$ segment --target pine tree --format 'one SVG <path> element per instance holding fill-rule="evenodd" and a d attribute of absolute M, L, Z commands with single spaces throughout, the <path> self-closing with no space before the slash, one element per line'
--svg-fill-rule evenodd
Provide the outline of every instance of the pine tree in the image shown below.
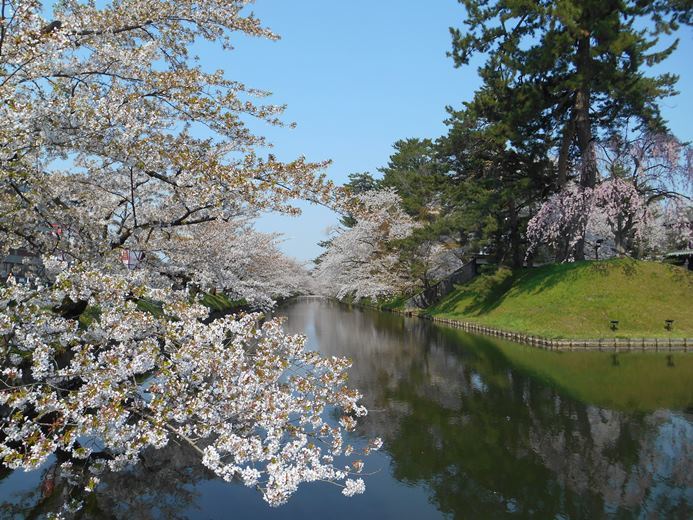
<path fill-rule="evenodd" d="M 676 74 L 645 76 L 645 68 L 662 62 L 677 48 L 678 40 L 658 50 L 659 36 L 671 34 L 691 21 L 691 2 L 683 0 L 659 0 L 652 2 L 640 0 L 501 0 L 494 1 L 459 0 L 467 10 L 466 30 L 451 28 L 453 44 L 452 56 L 456 66 L 467 65 L 474 54 L 485 53 L 488 57 L 480 72 L 485 86 L 474 99 L 477 105 L 493 103 L 496 96 L 486 94 L 502 88 L 509 89 L 516 102 L 502 117 L 507 127 L 516 126 L 517 138 L 527 137 L 525 130 L 532 127 L 552 142 L 558 155 L 557 185 L 562 186 L 568 180 L 571 158 L 579 159 L 580 185 L 593 188 L 598 178 L 594 142 L 613 132 L 627 121 L 633 121 L 650 130 L 666 129 L 657 103 L 663 98 L 675 94 Z"/>

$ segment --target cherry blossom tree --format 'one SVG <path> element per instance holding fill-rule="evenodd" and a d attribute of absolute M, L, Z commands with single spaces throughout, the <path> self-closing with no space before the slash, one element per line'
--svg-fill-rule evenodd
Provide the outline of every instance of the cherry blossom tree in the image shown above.
<path fill-rule="evenodd" d="M 684 198 L 674 198 L 664 202 L 658 213 L 652 226 L 652 235 L 657 238 L 659 247 L 664 251 L 669 251 L 681 249 L 693 249 L 693 202 Z"/>
<path fill-rule="evenodd" d="M 248 1 L 206 2 L 119 1 L 100 9 L 96 4 L 73 1 L 55 2 L 51 19 L 45 19 L 39 2 L 4 0 L 0 44 L 0 157 L 3 173 L 1 243 L 6 247 L 28 247 L 37 252 L 57 254 L 74 261 L 102 261 L 104 266 L 116 265 L 110 260 L 122 248 L 147 252 L 150 244 L 185 227 L 237 217 L 257 208 L 295 212 L 286 202 L 291 196 L 326 200 L 333 189 L 317 172 L 323 164 L 310 164 L 301 158 L 287 164 L 257 155 L 256 149 L 269 143 L 247 130 L 248 119 L 259 119 L 278 126 L 282 107 L 255 103 L 267 94 L 226 78 L 223 71 L 205 71 L 188 52 L 200 38 L 230 48 L 235 33 L 272 38 L 277 37 L 250 15 L 241 14 Z M 57 226 L 63 233 L 36 233 Z"/>
<path fill-rule="evenodd" d="M 616 134 L 603 144 L 599 156 L 601 168 L 609 178 L 619 176 L 631 182 L 648 203 L 665 198 L 691 198 L 693 194 L 693 148 L 670 134 L 643 132 L 631 138 L 626 128 L 622 136 Z"/>
<path fill-rule="evenodd" d="M 34 469 L 54 456 L 62 463 L 59 471 L 69 473 L 78 461 L 100 462 L 113 472 L 135 462 L 144 450 L 165 446 L 172 440 L 190 445 L 208 468 L 223 478 L 258 487 L 270 505 L 283 504 L 302 482 L 325 480 L 341 485 L 346 496 L 363 491 L 363 480 L 349 478 L 364 465 L 359 459 L 347 469 L 335 457 L 355 453 L 342 437 L 366 411 L 358 404 L 359 394 L 345 386 L 348 361 L 305 352 L 303 337 L 284 335 L 280 322 L 256 314 L 228 316 L 206 324 L 207 311 L 196 299 L 194 287 L 224 289 L 266 308 L 272 298 L 294 292 L 298 267 L 277 255 L 277 237 L 251 231 L 248 221 L 262 209 L 297 213 L 289 201 L 298 197 L 329 204 L 341 195 L 319 172 L 325 163 L 283 162 L 258 150 L 270 144 L 247 128 L 251 118 L 280 126 L 281 107 L 261 103 L 266 93 L 250 88 L 218 71 L 207 71 L 189 51 L 201 40 L 229 50 L 237 33 L 273 39 L 277 36 L 246 11 L 249 0 L 200 1 L 120 0 L 104 3 L 61 0 L 47 6 L 32 0 L 0 0 L 0 254 L 19 247 L 44 259 L 45 274 L 28 286 L 9 285 L 0 288 L 0 460 L 10 468 Z M 122 256 L 136 256 L 135 270 L 123 264 Z M 95 475 L 85 485 L 88 491 L 99 484 Z M 324 418 L 338 412 L 339 423 Z"/>
<path fill-rule="evenodd" d="M 556 257 L 561 260 L 572 259 L 572 251 L 581 239 L 594 245 L 598 239 L 603 246 L 602 257 L 613 255 L 640 254 L 644 251 L 660 254 L 677 245 L 687 244 L 691 221 L 689 210 L 693 186 L 693 152 L 689 145 L 668 134 L 642 133 L 631 139 L 625 131 L 623 137 L 616 135 L 601 146 L 599 159 L 604 179 L 593 188 L 584 188 L 568 185 L 560 192 L 549 197 L 528 225 L 529 252 L 535 251 L 539 244 L 545 244 L 557 251 Z"/>
<path fill-rule="evenodd" d="M 652 217 L 651 210 L 633 184 L 618 178 L 601 182 L 595 189 L 585 188 L 570 184 L 560 192 L 551 195 L 528 224 L 527 233 L 530 244 L 527 254 L 532 254 L 542 243 L 557 251 L 556 257 L 562 261 L 570 261 L 575 259 L 572 255 L 575 245 L 584 240 L 589 245 L 603 244 L 602 257 L 627 254 L 635 251 L 636 242 L 645 243 L 652 237 L 645 230 L 651 230 L 650 223 Z"/>
<path fill-rule="evenodd" d="M 623 255 L 633 250 L 636 241 L 645 241 L 649 238 L 644 232 L 651 217 L 649 209 L 645 201 L 633 184 L 618 178 L 600 183 L 592 192 L 592 208 L 586 232 L 596 237 L 613 238 L 614 250 L 617 255 Z"/>
<path fill-rule="evenodd" d="M 540 245 L 547 245 L 556 251 L 556 258 L 561 261 L 573 260 L 572 252 L 579 241 L 584 239 L 587 229 L 592 203 L 592 196 L 591 189 L 580 187 L 570 182 L 560 192 L 552 194 L 542 205 L 535 216 L 530 219 L 527 228 L 527 235 L 529 243 L 527 250 L 527 256 L 532 255 Z"/>
<path fill-rule="evenodd" d="M 384 297 L 405 291 L 412 283 L 410 273 L 400 262 L 399 253 L 392 243 L 409 237 L 417 225 L 402 209 L 399 197 L 393 189 L 367 191 L 357 197 L 360 205 L 353 227 L 341 227 L 333 231 L 333 235 L 327 244 L 327 250 L 321 257 L 318 265 L 314 272 L 314 276 L 318 285 L 324 293 L 340 298 L 352 295 L 355 299 Z"/>
<path fill-rule="evenodd" d="M 311 279 L 305 267 L 279 251 L 280 235 L 254 231 L 251 220 L 233 219 L 229 221 L 218 221 L 205 224 L 199 229 L 193 227 L 175 235 L 175 241 L 168 241 L 163 245 L 168 259 L 157 268 L 183 286 L 192 284 L 201 290 L 210 291 L 219 290 L 232 299 L 244 301 L 253 308 L 268 310 L 276 301 L 310 291 Z M 193 253 L 190 243 L 196 244 Z"/>
<path fill-rule="evenodd" d="M 346 495 L 363 491 L 363 481 L 347 478 L 362 468 L 362 463 L 340 468 L 333 463 L 337 455 L 351 455 L 355 449 L 344 442 L 343 433 L 355 427 L 355 418 L 367 412 L 358 402 L 361 395 L 345 386 L 348 360 L 333 357 L 326 359 L 304 349 L 305 337 L 284 335 L 278 319 L 263 322 L 260 314 L 221 318 L 209 324 L 201 322 L 208 310 L 176 291 L 147 288 L 144 270 L 128 279 L 75 268 L 60 271 L 51 287 L 10 286 L 0 289 L 0 332 L 3 338 L 4 367 L 0 376 L 0 403 L 3 409 L 0 452 L 3 463 L 10 468 L 36 469 L 55 453 L 65 460 L 59 471 L 71 472 L 75 462 L 91 458 L 105 469 L 116 471 L 137 462 L 144 449 L 165 447 L 173 438 L 196 449 L 204 465 L 226 480 L 240 479 L 244 484 L 260 488 L 266 501 L 275 506 L 286 501 L 300 483 L 319 480 L 344 481 Z M 67 299 L 87 302 L 99 315 L 88 327 L 52 312 Z M 154 314 L 137 305 L 136 297 L 157 301 L 162 311 Z M 337 426 L 327 421 L 323 412 L 336 406 L 344 413 Z M 99 478 L 94 474 L 86 484 L 87 491 L 98 485 Z M 376 439 L 365 451 L 380 446 Z"/>

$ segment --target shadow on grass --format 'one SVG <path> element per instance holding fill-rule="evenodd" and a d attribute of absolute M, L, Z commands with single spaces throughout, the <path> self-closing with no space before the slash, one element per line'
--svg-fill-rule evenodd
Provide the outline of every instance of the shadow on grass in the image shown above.
<path fill-rule="evenodd" d="M 500 306 L 509 295 L 537 294 L 559 285 L 585 276 L 585 271 L 590 270 L 586 276 L 595 275 L 606 278 L 618 268 L 626 277 L 633 277 L 639 275 L 637 261 L 630 259 L 618 259 L 599 262 L 589 261 L 551 265 L 519 270 L 514 272 L 501 268 L 493 274 L 477 278 L 467 285 L 457 287 L 457 291 L 435 306 L 435 312 L 451 313 L 455 312 L 478 317 L 488 313 Z M 457 308 L 466 300 L 471 301 L 462 309 Z"/>

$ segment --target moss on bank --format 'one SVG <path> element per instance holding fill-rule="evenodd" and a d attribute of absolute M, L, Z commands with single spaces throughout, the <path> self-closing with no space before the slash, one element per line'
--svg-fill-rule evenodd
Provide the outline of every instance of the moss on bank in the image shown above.
<path fill-rule="evenodd" d="M 693 273 L 682 268 L 655 262 L 636 261 L 631 259 L 618 259 L 606 261 L 557 264 L 514 272 L 502 268 L 492 274 L 480 276 L 468 283 L 460 286 L 440 302 L 424 312 L 432 316 L 476 323 L 505 330 L 554 338 L 644 337 L 693 337 Z M 672 332 L 664 328 L 666 319 L 674 320 Z M 616 332 L 610 329 L 610 320 L 619 320 Z"/>

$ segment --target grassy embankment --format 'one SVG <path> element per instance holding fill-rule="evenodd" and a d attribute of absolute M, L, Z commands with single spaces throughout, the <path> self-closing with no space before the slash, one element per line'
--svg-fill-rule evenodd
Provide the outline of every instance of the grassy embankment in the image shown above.
<path fill-rule="evenodd" d="M 588 338 L 629 337 L 636 338 L 693 337 L 693 273 L 682 268 L 660 263 L 619 259 L 606 261 L 558 264 L 514 272 L 502 268 L 492 274 L 479 276 L 467 284 L 461 285 L 438 304 L 426 310 L 425 314 L 438 317 L 476 323 L 504 330 L 542 336 L 549 338 Z M 674 320 L 673 331 L 665 330 L 666 319 Z M 610 320 L 619 320 L 616 332 L 610 329 Z"/>
<path fill-rule="evenodd" d="M 495 328 L 556 338 L 655 337 L 693 337 L 693 273 L 666 264 L 619 259 L 608 261 L 553 265 L 514 273 L 506 269 L 478 277 L 468 284 L 461 285 L 441 302 L 423 312 L 434 316 L 481 324 Z M 496 371 L 505 372 L 506 363 L 527 374 L 557 388 L 581 401 L 623 411 L 652 411 L 660 408 L 683 409 L 693 406 L 693 355 L 680 352 L 555 352 L 449 329 L 448 333 L 457 337 L 466 351 L 478 358 L 478 369 L 491 379 Z M 398 298 L 366 303 L 373 308 L 403 310 L 406 298 Z M 664 319 L 675 319 L 671 333 L 664 328 Z M 618 330 L 612 331 L 609 324 L 612 319 L 619 320 Z"/>

